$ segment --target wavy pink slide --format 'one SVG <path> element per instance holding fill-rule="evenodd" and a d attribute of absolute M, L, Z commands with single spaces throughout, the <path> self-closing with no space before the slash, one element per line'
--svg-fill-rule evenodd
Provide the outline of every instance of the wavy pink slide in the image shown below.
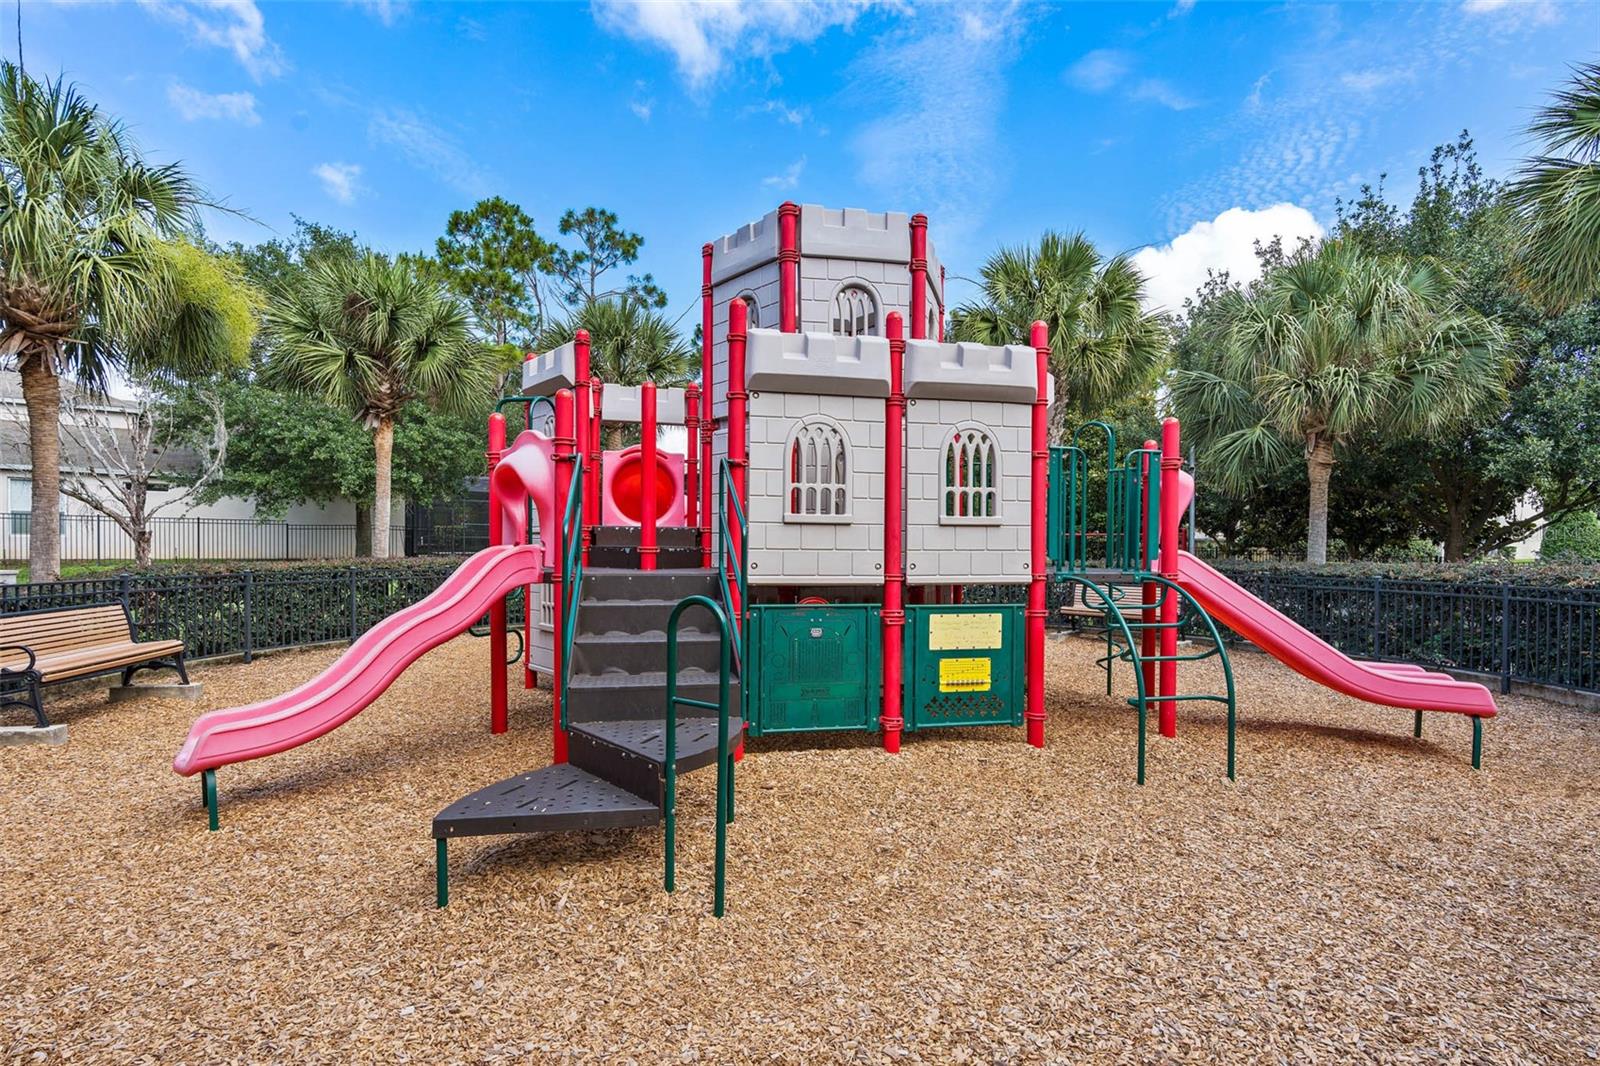
<path fill-rule="evenodd" d="M 1412 665 L 1359 661 L 1344 654 L 1193 555 L 1179 551 L 1179 583 L 1215 619 L 1303 675 L 1347 695 L 1378 704 L 1407 709 L 1445 711 L 1480 717 L 1496 715 L 1494 699 L 1486 687 Z"/>
<path fill-rule="evenodd" d="M 422 600 L 390 616 L 358 638 L 325 672 L 286 694 L 254 704 L 206 713 L 195 722 L 173 763 L 175 771 L 186 776 L 225 765 L 281 752 L 318 738 L 350 719 L 376 699 L 409 665 L 426 652 L 465 631 L 482 618 L 492 604 L 513 589 L 540 581 L 543 559 L 539 545 L 518 544 L 488 548 L 472 556 L 439 587 Z"/>

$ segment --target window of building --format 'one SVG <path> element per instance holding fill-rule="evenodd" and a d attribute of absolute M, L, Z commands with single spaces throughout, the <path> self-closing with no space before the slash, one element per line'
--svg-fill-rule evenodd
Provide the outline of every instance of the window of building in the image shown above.
<path fill-rule="evenodd" d="M 747 328 L 759 328 L 759 318 L 756 300 L 753 294 L 745 293 L 739 297 L 745 305 L 747 310 Z"/>
<path fill-rule="evenodd" d="M 31 512 L 31 478 L 8 478 L 7 483 L 7 509 L 9 513 L 10 532 L 14 535 L 26 535 L 30 532 Z"/>
<path fill-rule="evenodd" d="M 787 450 L 788 462 L 786 520 L 804 522 L 848 521 L 850 514 L 850 497 L 847 480 L 850 466 L 848 441 L 841 427 L 830 419 L 815 417 L 799 423 L 791 436 Z"/>
<path fill-rule="evenodd" d="M 833 332 L 837 335 L 854 337 L 875 335 L 878 331 L 878 303 L 872 292 L 862 285 L 850 284 L 840 288 L 834 297 L 832 318 Z"/>
<path fill-rule="evenodd" d="M 943 487 L 939 521 L 943 524 L 993 524 L 1000 520 L 1000 484 L 999 451 L 991 434 L 981 426 L 961 426 L 953 431 L 944 449 Z"/>

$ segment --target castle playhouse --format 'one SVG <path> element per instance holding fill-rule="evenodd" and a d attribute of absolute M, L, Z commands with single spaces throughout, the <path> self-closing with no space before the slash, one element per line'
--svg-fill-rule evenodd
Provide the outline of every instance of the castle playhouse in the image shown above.
<path fill-rule="evenodd" d="M 1363 700 L 1416 710 L 1452 711 L 1472 717 L 1477 766 L 1483 718 L 1496 713 L 1488 690 L 1410 665 L 1352 660 L 1180 548 L 1179 523 L 1194 487 L 1180 467 L 1178 423 L 1123 455 L 1108 425 L 1090 422 L 1066 445 L 1050 446 L 1046 426 L 1052 395 L 1045 324 L 1034 322 L 1028 345 L 990 346 L 943 341 L 944 283 L 922 217 L 787 205 L 703 248 L 701 381 L 680 389 L 608 385 L 593 370 L 587 334 L 524 363 L 523 393 L 500 404 L 525 407 L 524 429 L 509 445 L 504 415 L 489 418 L 490 542 L 430 595 L 375 625 L 321 675 L 283 696 L 201 716 L 173 763 L 179 774 L 199 774 L 213 829 L 217 822 L 216 768 L 292 748 L 329 732 L 367 706 L 410 662 L 489 615 L 491 730 L 508 728 L 508 595 L 523 588 L 529 596 L 524 683 L 549 673 L 555 709 L 553 761 L 467 794 L 434 817 L 439 905 L 447 901 L 448 840 L 459 837 L 663 824 L 667 888 L 674 886 L 676 775 L 716 767 L 716 913 L 722 913 L 727 827 L 734 817 L 734 765 L 745 734 L 876 730 L 886 751 L 898 752 L 904 734 L 948 726 L 1023 726 L 1028 744 L 1043 746 L 1046 580 L 1073 586 L 1105 623 L 1107 692 L 1114 663 L 1130 664 L 1138 735 L 1137 781 L 1143 783 L 1147 706 L 1156 707 L 1162 734 L 1174 736 L 1179 701 L 1214 700 L 1227 706 L 1227 776 L 1235 769 L 1232 672 L 1213 617 L 1309 677 Z M 1225 693 L 1177 692 L 1179 663 L 1213 657 L 1221 662 Z M 638 445 L 604 449 L 605 425 L 638 424 Z M 661 448 L 660 424 L 684 426 L 686 455 Z M 963 603 L 965 586 L 998 588 L 997 603 Z M 1180 651 L 1177 633 L 1187 624 L 1212 640 Z M 1090 451 L 1106 465 L 1091 509 Z"/>

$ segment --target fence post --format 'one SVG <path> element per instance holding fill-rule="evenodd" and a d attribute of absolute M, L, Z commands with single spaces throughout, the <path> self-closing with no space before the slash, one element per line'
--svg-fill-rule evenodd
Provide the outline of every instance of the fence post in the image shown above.
<path fill-rule="evenodd" d="M 357 568 L 351 567 L 349 573 L 349 603 L 351 627 L 350 632 L 350 640 L 353 644 L 357 637 Z"/>
<path fill-rule="evenodd" d="M 1511 675 L 1512 671 L 1510 641 L 1511 627 L 1510 595 L 1511 591 L 1509 584 L 1502 584 L 1501 589 L 1501 694 L 1509 694 L 1511 690 Z"/>
<path fill-rule="evenodd" d="M 1376 575 L 1373 579 L 1373 601 L 1372 656 L 1375 660 L 1381 658 L 1381 588 L 1382 578 Z"/>
<path fill-rule="evenodd" d="M 244 618 L 243 661 L 247 664 L 252 663 L 253 651 L 253 572 L 247 569 L 243 575 L 244 580 L 243 609 Z"/>
<path fill-rule="evenodd" d="M 286 520 L 283 524 L 284 538 L 284 549 L 282 559 L 287 560 L 291 558 L 290 549 L 290 525 Z"/>

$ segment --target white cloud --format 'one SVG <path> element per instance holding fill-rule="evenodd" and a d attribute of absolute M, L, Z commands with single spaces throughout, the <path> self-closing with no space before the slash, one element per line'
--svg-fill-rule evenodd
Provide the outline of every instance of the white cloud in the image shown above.
<path fill-rule="evenodd" d="M 631 112 L 642 121 L 649 122 L 653 112 L 653 101 L 647 100 L 632 100 L 628 105 Z"/>
<path fill-rule="evenodd" d="M 859 180 L 866 189 L 897 210 L 928 212 L 935 227 L 941 258 L 950 263 L 988 249 L 993 239 L 983 232 L 1002 185 L 1011 154 L 1000 141 L 998 127 L 1005 103 L 1007 66 L 1014 57 L 1026 15 L 1022 9 L 993 8 L 991 15 L 1009 14 L 1011 18 L 984 48 L 973 47 L 958 18 L 941 19 L 920 34 L 893 33 L 873 43 L 852 66 L 850 88 L 839 112 L 873 116 L 855 131 L 850 144 L 859 161 Z"/>
<path fill-rule="evenodd" d="M 1235 282 L 1247 283 L 1259 276 L 1260 269 L 1253 247 L 1281 236 L 1286 247 L 1293 248 L 1304 238 L 1321 238 L 1325 231 L 1306 208 L 1282 202 L 1258 211 L 1233 207 L 1212 220 L 1197 222 L 1167 245 L 1145 247 L 1133 255 L 1133 262 L 1147 275 L 1146 307 L 1180 311 L 1184 300 L 1193 296 L 1206 279 L 1209 271 L 1226 271 Z"/>
<path fill-rule="evenodd" d="M 353 0 L 354 4 L 387 27 L 391 27 L 409 12 L 411 6 L 408 0 Z"/>
<path fill-rule="evenodd" d="M 1191 109 L 1199 105 L 1196 101 L 1184 95 L 1169 83 L 1159 78 L 1142 79 L 1129 95 L 1136 100 L 1155 102 L 1173 110 L 1182 111 Z"/>
<path fill-rule="evenodd" d="M 264 17 L 253 0 L 141 0 L 142 5 L 158 16 L 184 28 L 192 38 L 203 44 L 228 49 L 257 82 L 283 73 L 288 67 L 280 49 L 266 34 Z"/>
<path fill-rule="evenodd" d="M 1166 17 L 1173 19 L 1185 16 L 1194 8 L 1197 0 L 1178 0 L 1168 12 Z"/>
<path fill-rule="evenodd" d="M 810 107 L 805 106 L 791 107 L 782 100 L 774 99 L 745 108 L 744 114 L 773 114 L 782 122 L 796 127 L 804 126 L 811 117 Z"/>
<path fill-rule="evenodd" d="M 1256 112 L 1261 109 L 1263 102 L 1263 93 L 1271 78 L 1271 72 L 1262 75 L 1253 83 L 1251 91 L 1244 101 L 1244 106 L 1247 112 Z"/>
<path fill-rule="evenodd" d="M 360 188 L 359 179 L 362 170 L 361 165 L 338 162 L 321 163 L 310 172 L 321 181 L 325 192 L 334 200 L 342 204 L 352 204 Z"/>
<path fill-rule="evenodd" d="M 806 157 L 802 156 L 791 164 L 780 174 L 766 177 L 762 181 L 762 187 L 782 191 L 791 190 L 798 186 L 803 171 L 806 163 Z"/>
<path fill-rule="evenodd" d="M 1416 80 L 1414 72 L 1400 69 L 1366 69 L 1344 73 L 1340 77 L 1340 84 L 1358 93 L 1367 93 L 1399 83 Z"/>
<path fill-rule="evenodd" d="M 466 195 L 481 196 L 487 192 L 489 184 L 481 167 L 447 134 L 415 112 L 401 107 L 375 110 L 368 121 L 368 135 L 373 141 L 395 148 L 413 165 L 422 170 L 430 172 L 442 181 Z"/>
<path fill-rule="evenodd" d="M 693 89 L 703 88 L 715 78 L 731 59 L 771 56 L 796 43 L 810 42 L 834 27 L 850 27 L 861 12 L 874 5 L 875 0 L 791 0 L 785 3 L 757 0 L 593 0 L 592 13 L 602 29 L 620 33 L 633 40 L 657 45 L 673 54 L 680 73 Z"/>
<path fill-rule="evenodd" d="M 1097 93 L 1107 91 L 1126 75 L 1132 65 L 1126 53 L 1113 49 L 1098 49 L 1083 55 L 1067 72 L 1068 78 L 1081 89 Z"/>
<path fill-rule="evenodd" d="M 258 124 L 260 120 L 256 110 L 256 100 L 252 93 L 246 92 L 209 94 L 181 83 L 170 84 L 167 95 L 169 102 L 185 121 L 205 119 L 229 120 L 252 126 Z"/>

